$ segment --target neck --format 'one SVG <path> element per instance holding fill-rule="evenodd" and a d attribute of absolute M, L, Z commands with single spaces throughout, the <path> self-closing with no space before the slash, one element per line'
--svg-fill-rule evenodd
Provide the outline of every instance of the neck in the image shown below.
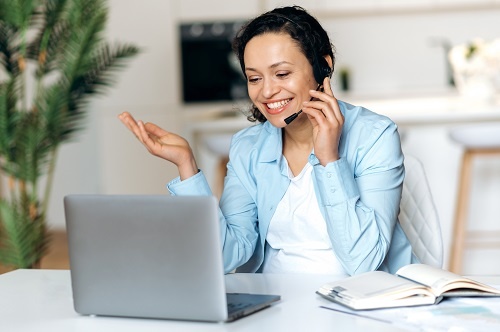
<path fill-rule="evenodd" d="M 283 128 L 283 146 L 288 148 L 299 149 L 303 149 L 311 151 L 313 147 L 312 130 L 312 125 L 305 114 L 301 114 L 300 116 L 289 125 Z"/>

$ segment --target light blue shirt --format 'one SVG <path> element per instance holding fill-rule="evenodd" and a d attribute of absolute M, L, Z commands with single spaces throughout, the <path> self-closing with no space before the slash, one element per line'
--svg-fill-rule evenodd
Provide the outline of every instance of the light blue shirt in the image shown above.
<path fill-rule="evenodd" d="M 345 120 L 339 145 L 340 160 L 322 166 L 312 151 L 308 161 L 313 167 L 313 183 L 320 208 L 325 220 L 329 237 L 336 255 L 347 273 L 351 275 L 374 270 L 383 270 L 394 274 L 400 267 L 417 261 L 411 250 L 411 246 L 398 221 L 399 208 L 404 177 L 403 157 L 397 126 L 388 118 L 374 113 L 364 108 L 338 101 Z M 288 170 L 282 154 L 282 130 L 266 122 L 245 129 L 235 134 L 232 140 L 223 193 L 220 202 L 220 219 L 223 256 L 226 273 L 237 268 L 239 272 L 260 272 L 264 259 L 266 234 L 273 214 L 289 185 Z M 213 195 L 202 171 L 182 182 L 178 177 L 167 185 L 171 195 Z"/>

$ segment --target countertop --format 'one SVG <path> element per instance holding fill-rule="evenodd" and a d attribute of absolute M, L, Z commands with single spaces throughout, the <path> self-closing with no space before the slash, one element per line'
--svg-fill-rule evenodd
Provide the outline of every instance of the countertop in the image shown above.
<path fill-rule="evenodd" d="M 390 117 L 398 126 L 433 125 L 500 121 L 500 100 L 489 103 L 469 100 L 462 97 L 455 93 L 447 93 L 442 95 L 387 98 L 350 98 L 346 96 L 340 99 L 352 104 L 362 106 L 375 112 Z M 232 133 L 252 125 L 241 111 L 219 113 L 215 112 L 205 116 L 188 119 L 186 127 L 187 136 L 193 137 L 199 134 Z"/>

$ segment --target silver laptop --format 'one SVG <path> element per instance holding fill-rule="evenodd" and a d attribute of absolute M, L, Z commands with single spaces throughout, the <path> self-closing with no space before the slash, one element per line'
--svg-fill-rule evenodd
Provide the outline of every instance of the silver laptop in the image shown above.
<path fill-rule="evenodd" d="M 126 195 L 68 195 L 64 199 L 74 305 L 76 312 L 85 315 L 96 315 L 207 321 L 231 321 L 267 307 L 279 300 L 280 296 L 257 294 L 226 294 L 220 241 L 217 200 L 208 196 Z"/>

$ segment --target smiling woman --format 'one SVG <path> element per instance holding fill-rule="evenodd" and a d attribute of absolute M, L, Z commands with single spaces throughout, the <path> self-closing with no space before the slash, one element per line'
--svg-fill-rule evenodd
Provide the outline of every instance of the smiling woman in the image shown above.
<path fill-rule="evenodd" d="M 294 6 L 274 9 L 251 20 L 242 27 L 234 39 L 233 48 L 246 78 L 249 96 L 253 104 L 249 120 L 261 123 L 236 133 L 232 140 L 219 213 L 225 271 L 288 273 L 301 272 L 351 275 L 372 270 L 382 270 L 394 272 L 402 266 L 416 261 L 409 243 L 397 219 L 404 176 L 403 158 L 397 126 L 388 118 L 336 99 L 330 84 L 330 77 L 335 64 L 334 50 L 328 35 L 315 18 L 302 8 Z M 119 118 L 152 154 L 175 164 L 180 176 L 167 184 L 171 195 L 213 195 L 204 175 L 198 167 L 189 143 L 182 137 L 165 131 L 154 124 L 137 121 L 128 113 L 122 113 Z"/>

